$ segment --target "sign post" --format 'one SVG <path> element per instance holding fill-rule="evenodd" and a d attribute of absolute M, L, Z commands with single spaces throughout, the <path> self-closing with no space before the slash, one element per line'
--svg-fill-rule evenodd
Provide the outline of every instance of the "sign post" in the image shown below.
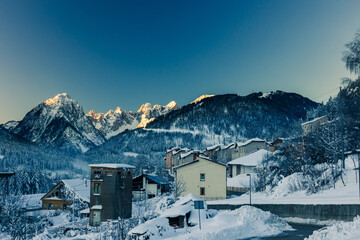
<path fill-rule="evenodd" d="M 204 201 L 202 200 L 195 200 L 194 203 L 194 209 L 198 209 L 199 221 L 199 228 L 201 231 L 201 220 L 200 213 L 200 209 L 204 209 Z"/>

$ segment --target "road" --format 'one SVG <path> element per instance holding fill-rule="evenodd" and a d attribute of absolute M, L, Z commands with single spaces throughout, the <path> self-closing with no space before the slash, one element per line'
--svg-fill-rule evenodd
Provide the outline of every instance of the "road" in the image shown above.
<path fill-rule="evenodd" d="M 289 224 L 296 230 L 294 231 L 286 231 L 281 234 L 276 236 L 264 237 L 259 237 L 247 238 L 246 240 L 294 240 L 302 240 L 312 234 L 313 231 L 317 230 L 322 227 L 312 225 L 294 224 Z"/>

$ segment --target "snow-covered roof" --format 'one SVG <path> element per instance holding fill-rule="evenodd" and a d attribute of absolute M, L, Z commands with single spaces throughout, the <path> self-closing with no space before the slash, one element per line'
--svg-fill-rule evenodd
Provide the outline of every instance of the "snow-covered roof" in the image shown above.
<path fill-rule="evenodd" d="M 169 184 L 169 182 L 162 178 L 154 174 L 147 174 L 146 177 L 151 180 L 159 184 Z"/>
<path fill-rule="evenodd" d="M 90 180 L 78 179 L 65 179 L 67 180 L 62 180 L 62 181 L 67 188 L 72 191 L 81 199 L 86 202 L 90 202 Z"/>
<path fill-rule="evenodd" d="M 246 146 L 247 145 L 251 143 L 252 142 L 265 142 L 265 140 L 258 138 L 253 138 L 251 139 L 250 139 L 244 142 L 238 143 L 237 142 L 238 147 Z"/>
<path fill-rule="evenodd" d="M 172 148 L 167 150 L 167 153 L 171 152 L 175 150 L 179 150 L 181 148 L 179 147 L 174 147 Z"/>
<path fill-rule="evenodd" d="M 125 168 L 129 169 L 131 168 L 135 168 L 134 166 L 126 164 L 116 164 L 111 163 L 107 164 L 90 164 L 89 167 L 107 168 L 112 168 L 116 169 L 121 168 Z"/>
<path fill-rule="evenodd" d="M 302 126 L 306 125 L 311 124 L 319 120 L 326 118 L 326 116 L 320 116 L 322 117 L 318 117 L 312 120 L 305 122 L 301 124 Z"/>
<path fill-rule="evenodd" d="M 89 214 L 90 213 L 90 209 L 88 208 L 81 210 L 80 213 L 85 214 Z"/>
<path fill-rule="evenodd" d="M 206 151 L 211 151 L 215 149 L 220 147 L 220 149 L 222 145 L 220 144 L 216 144 L 218 145 L 211 146 L 206 148 Z"/>
<path fill-rule="evenodd" d="M 102 209 L 102 205 L 94 205 L 94 206 L 90 208 L 93 210 L 101 210 Z"/>
<path fill-rule="evenodd" d="M 264 149 L 260 149 L 260 150 L 242 157 L 238 158 L 227 163 L 227 165 L 237 165 L 252 166 L 256 166 L 261 163 L 261 162 L 265 157 L 273 155 L 272 154 L 271 152 Z"/>
<path fill-rule="evenodd" d="M 42 205 L 41 199 L 44 194 L 32 194 L 30 195 L 22 195 L 20 200 L 21 202 L 21 207 L 26 209 L 29 210 L 35 209 L 39 209 L 43 206 Z"/>
<path fill-rule="evenodd" d="M 183 148 L 175 150 L 172 152 L 172 155 L 175 155 L 182 152 L 188 152 L 192 150 L 187 148 L 186 148 Z"/>
<path fill-rule="evenodd" d="M 196 200 L 202 200 L 199 197 L 191 193 L 183 197 L 181 197 L 176 203 L 175 202 L 171 208 L 167 209 L 161 213 L 161 216 L 164 217 L 171 217 L 184 216 L 189 212 L 192 210 L 194 210 L 193 202 Z M 206 208 L 206 204 L 204 201 L 205 206 Z"/>
<path fill-rule="evenodd" d="M 221 146 L 221 149 L 228 149 L 233 148 L 238 144 L 234 142 L 235 143 L 231 143 L 227 145 L 223 146 Z"/>
<path fill-rule="evenodd" d="M 200 153 L 200 151 L 198 150 L 191 150 L 191 151 L 183 153 L 184 154 L 180 154 L 180 156 L 181 158 L 185 158 L 192 154 Z"/>

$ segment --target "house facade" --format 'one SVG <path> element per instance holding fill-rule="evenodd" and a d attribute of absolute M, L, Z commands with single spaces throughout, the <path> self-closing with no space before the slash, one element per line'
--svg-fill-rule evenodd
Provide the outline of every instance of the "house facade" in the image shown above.
<path fill-rule="evenodd" d="M 41 198 L 42 204 L 42 209 L 46 209 L 51 210 L 61 209 L 65 210 L 69 208 L 76 207 L 73 204 L 77 205 L 77 210 L 81 210 L 89 207 L 90 201 L 90 181 L 86 179 L 65 179 L 67 180 L 62 180 L 57 184 L 47 193 Z"/>
<path fill-rule="evenodd" d="M 230 161 L 249 154 L 254 152 L 260 149 L 267 149 L 267 151 L 270 147 L 270 144 L 265 141 L 265 140 L 258 138 L 254 138 L 243 142 L 236 142 L 225 145 L 221 144 L 206 148 L 205 151 L 210 158 L 214 160 L 222 163 L 226 163 Z"/>
<path fill-rule="evenodd" d="M 271 152 L 264 149 L 260 149 L 252 153 L 233 160 L 227 163 L 230 169 L 230 177 L 234 177 L 241 174 L 255 173 L 255 169 L 260 163 L 261 165 L 262 160 L 273 155 L 272 154 Z"/>
<path fill-rule="evenodd" d="M 132 214 L 132 184 L 133 166 L 125 164 L 91 164 L 91 178 L 90 201 L 90 216 L 89 221 L 91 226 L 97 225 L 109 219 L 127 218 L 131 218 Z"/>
<path fill-rule="evenodd" d="M 322 116 L 317 118 L 316 118 L 310 121 L 305 122 L 301 124 L 301 125 L 304 135 L 306 135 L 314 131 L 322 124 L 328 121 L 328 118 L 326 116 Z"/>
<path fill-rule="evenodd" d="M 133 179 L 133 198 L 135 201 L 139 201 L 155 197 L 170 191 L 170 186 L 168 181 L 154 174 L 141 174 Z"/>
<path fill-rule="evenodd" d="M 215 162 L 204 156 L 199 155 L 194 161 L 175 167 L 174 169 L 176 173 L 176 185 L 183 187 L 179 193 L 182 197 L 190 193 L 199 196 L 202 200 L 207 200 L 226 199 L 226 165 L 216 162 Z"/>

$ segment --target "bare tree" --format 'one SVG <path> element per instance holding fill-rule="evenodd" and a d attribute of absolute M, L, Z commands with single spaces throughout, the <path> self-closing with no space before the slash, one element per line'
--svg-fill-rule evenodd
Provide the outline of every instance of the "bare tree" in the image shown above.
<path fill-rule="evenodd" d="M 353 40 L 345 45 L 347 49 L 343 54 L 343 58 L 342 58 L 346 65 L 346 68 L 352 73 L 357 74 L 355 75 L 360 75 L 360 30 L 358 30 Z"/>
<path fill-rule="evenodd" d="M 183 194 L 187 189 L 185 181 L 182 176 L 180 176 L 176 175 L 175 184 L 174 186 L 175 198 L 177 198 Z"/>

